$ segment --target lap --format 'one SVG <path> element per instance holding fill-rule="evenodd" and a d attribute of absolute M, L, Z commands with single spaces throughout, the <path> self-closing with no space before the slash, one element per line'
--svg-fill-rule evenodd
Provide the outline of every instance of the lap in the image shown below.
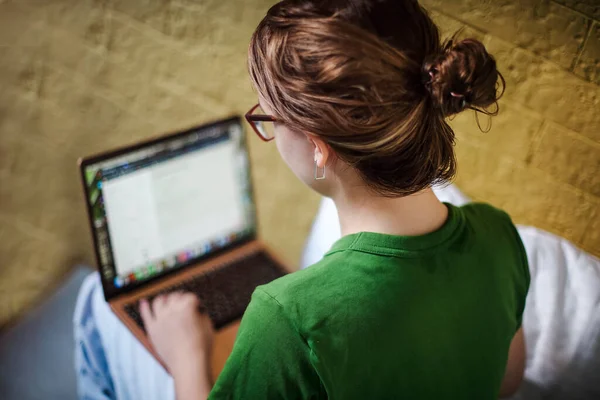
<path fill-rule="evenodd" d="M 79 377 L 79 390 L 80 398 L 99 399 L 113 398 L 122 399 L 175 399 L 173 379 L 139 342 L 114 314 L 104 299 L 99 276 L 96 272 L 86 278 L 80 290 L 74 317 L 75 336 L 77 341 L 76 352 L 76 359 Z"/>

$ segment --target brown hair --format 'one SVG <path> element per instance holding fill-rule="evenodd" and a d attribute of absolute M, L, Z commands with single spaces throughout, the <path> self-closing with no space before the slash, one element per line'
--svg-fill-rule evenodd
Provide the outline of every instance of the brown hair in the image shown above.
<path fill-rule="evenodd" d="M 415 0 L 284 0 L 272 6 L 253 34 L 249 48 L 249 72 L 256 89 L 281 121 L 292 129 L 316 135 L 328 143 L 339 158 L 355 168 L 370 187 L 384 196 L 403 196 L 415 193 L 433 184 L 453 179 L 456 169 L 454 150 L 455 134 L 444 119 L 469 107 L 494 116 L 498 111 L 490 112 L 485 108 L 497 103 L 498 78 L 505 85 L 493 59 L 478 40 L 449 41 L 442 46 L 438 29 L 426 12 Z"/>

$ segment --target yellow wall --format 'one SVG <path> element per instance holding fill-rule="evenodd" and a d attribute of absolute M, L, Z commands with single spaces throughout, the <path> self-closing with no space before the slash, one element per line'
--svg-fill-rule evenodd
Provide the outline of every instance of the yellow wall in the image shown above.
<path fill-rule="evenodd" d="M 76 166 L 77 157 L 223 116 L 244 112 L 256 101 L 246 74 L 246 49 L 250 34 L 272 1 L 262 0 L 134 0 L 130 1 L 96 0 L 0 0 L 0 325 L 14 317 L 59 281 L 62 274 L 76 262 L 94 263 Z M 446 33 L 466 25 L 465 33 L 482 38 L 498 58 L 509 87 L 491 132 L 480 134 L 471 114 L 453 120 L 458 134 L 459 184 L 472 197 L 506 208 L 518 222 L 532 224 L 563 235 L 593 253 L 600 254 L 600 79 L 598 63 L 600 56 L 600 9 L 595 0 L 496 0 L 426 0 Z M 291 263 L 296 264 L 319 199 L 299 184 L 279 159 L 275 147 L 251 138 L 250 143 L 262 236 Z"/>

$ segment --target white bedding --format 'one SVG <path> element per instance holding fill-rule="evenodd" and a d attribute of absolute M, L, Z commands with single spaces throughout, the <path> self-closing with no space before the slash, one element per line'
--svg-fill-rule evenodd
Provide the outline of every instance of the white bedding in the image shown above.
<path fill-rule="evenodd" d="M 600 260 L 582 251 L 566 240 L 533 227 L 517 226 L 526 249 L 531 273 L 531 283 L 523 319 L 527 351 L 525 381 L 513 399 L 535 400 L 540 399 L 600 399 Z M 324 198 L 315 220 L 302 257 L 301 267 L 305 268 L 321 259 L 324 254 L 341 235 L 335 205 L 331 200 Z M 434 190 L 442 201 L 460 205 L 470 201 L 454 184 Z"/>

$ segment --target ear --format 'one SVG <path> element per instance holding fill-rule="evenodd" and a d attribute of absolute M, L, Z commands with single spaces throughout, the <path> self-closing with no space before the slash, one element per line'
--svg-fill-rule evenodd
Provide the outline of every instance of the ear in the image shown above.
<path fill-rule="evenodd" d="M 333 153 L 329 145 L 324 141 L 315 135 L 307 134 L 308 139 L 314 147 L 314 160 L 319 168 L 323 168 L 327 163 L 333 156 Z"/>

